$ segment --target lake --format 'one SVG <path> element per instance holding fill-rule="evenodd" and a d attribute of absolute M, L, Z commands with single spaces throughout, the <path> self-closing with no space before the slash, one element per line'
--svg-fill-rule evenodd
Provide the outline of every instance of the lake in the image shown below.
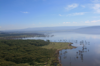
<path fill-rule="evenodd" d="M 78 48 L 70 49 L 64 49 L 60 51 L 59 52 L 59 59 L 62 65 L 63 66 L 100 66 L 100 35 L 88 34 L 82 34 L 67 32 L 61 32 L 57 33 L 53 33 L 48 35 L 54 35 L 52 38 L 51 36 L 45 37 L 36 37 L 32 38 L 34 37 L 24 38 L 25 39 L 37 39 L 50 40 L 52 42 L 70 42 L 74 43 L 71 45 L 76 47 Z"/>

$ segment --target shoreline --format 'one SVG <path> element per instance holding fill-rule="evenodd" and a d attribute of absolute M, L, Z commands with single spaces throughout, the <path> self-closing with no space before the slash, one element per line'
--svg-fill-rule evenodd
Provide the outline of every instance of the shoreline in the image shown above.
<path fill-rule="evenodd" d="M 55 64 L 55 66 L 62 66 L 61 61 L 59 59 L 59 51 L 63 50 L 64 49 L 73 49 L 78 47 L 72 46 L 73 43 L 67 42 L 50 42 L 50 44 L 45 46 L 42 46 L 42 48 L 51 49 L 55 50 L 55 52 L 53 56 L 52 55 L 52 60 L 50 62 L 47 66 L 50 66 L 51 64 Z"/>
<path fill-rule="evenodd" d="M 61 61 L 59 59 L 59 51 L 63 50 L 64 48 L 60 49 L 58 49 L 56 50 L 57 56 L 58 62 L 59 60 L 59 65 L 56 66 L 62 66 Z M 69 48 L 71 49 L 78 48 L 74 46 L 72 46 L 73 43 L 68 44 L 74 48 Z"/>

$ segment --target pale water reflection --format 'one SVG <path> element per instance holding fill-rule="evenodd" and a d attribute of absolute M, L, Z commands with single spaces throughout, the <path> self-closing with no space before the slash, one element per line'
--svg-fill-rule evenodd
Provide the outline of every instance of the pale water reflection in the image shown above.
<path fill-rule="evenodd" d="M 100 66 L 100 35 L 83 34 L 72 33 L 60 32 L 61 33 L 56 33 L 50 34 L 55 36 L 51 37 L 41 37 L 27 38 L 24 39 L 40 39 L 49 40 L 53 42 L 70 42 L 74 43 L 72 45 L 77 47 L 78 48 L 70 49 L 64 49 L 60 51 L 59 52 L 59 59 L 61 62 L 62 66 Z"/>

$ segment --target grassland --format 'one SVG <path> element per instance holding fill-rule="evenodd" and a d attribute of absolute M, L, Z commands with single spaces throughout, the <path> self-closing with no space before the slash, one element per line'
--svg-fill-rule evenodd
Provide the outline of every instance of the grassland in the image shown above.
<path fill-rule="evenodd" d="M 71 49 L 76 47 L 70 45 L 73 43 L 63 42 L 50 42 L 50 44 L 43 46 L 42 47 L 42 48 L 51 49 L 61 50 L 64 49 Z"/>

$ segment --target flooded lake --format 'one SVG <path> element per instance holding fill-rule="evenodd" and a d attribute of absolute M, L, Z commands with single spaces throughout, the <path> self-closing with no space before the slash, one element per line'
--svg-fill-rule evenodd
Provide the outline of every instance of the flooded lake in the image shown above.
<path fill-rule="evenodd" d="M 45 37 L 36 37 L 32 38 L 34 37 L 28 38 L 23 38 L 26 39 L 37 39 L 50 40 L 52 42 L 70 42 L 74 43 L 71 45 L 76 47 L 78 48 L 70 49 L 64 49 L 60 51 L 59 52 L 59 59 L 62 65 L 63 66 L 100 66 L 100 35 L 85 34 L 72 33 L 60 32 L 58 33 L 53 33 L 49 35 L 54 35 L 52 38 L 51 36 Z"/>

